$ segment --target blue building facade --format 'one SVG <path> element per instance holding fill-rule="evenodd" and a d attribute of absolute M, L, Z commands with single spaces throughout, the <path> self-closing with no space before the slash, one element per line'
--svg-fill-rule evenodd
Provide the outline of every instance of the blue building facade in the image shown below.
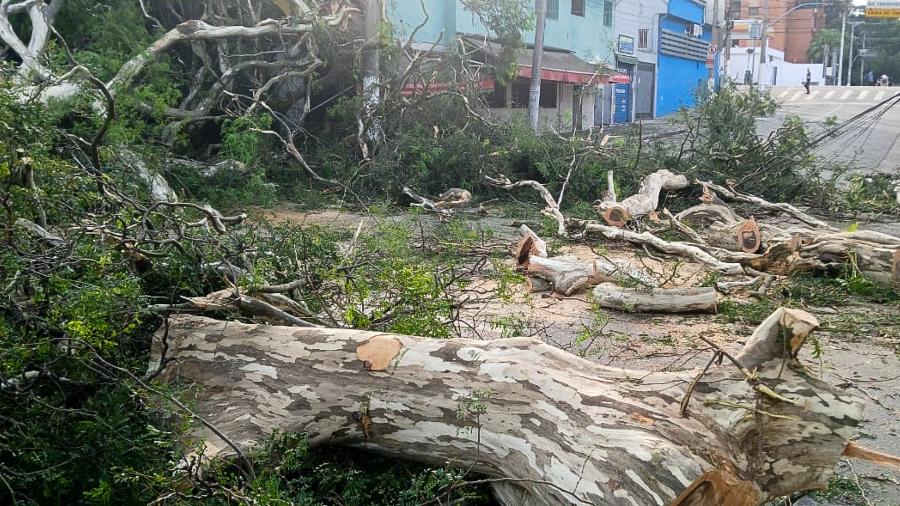
<path fill-rule="evenodd" d="M 660 17 L 658 31 L 658 68 L 656 94 L 656 115 L 661 116 L 676 112 L 683 107 L 691 107 L 695 105 L 695 94 L 699 88 L 705 86 L 708 80 L 709 70 L 707 63 L 712 36 L 711 26 L 705 23 L 705 3 L 701 0 L 670 0 L 666 14 Z"/>

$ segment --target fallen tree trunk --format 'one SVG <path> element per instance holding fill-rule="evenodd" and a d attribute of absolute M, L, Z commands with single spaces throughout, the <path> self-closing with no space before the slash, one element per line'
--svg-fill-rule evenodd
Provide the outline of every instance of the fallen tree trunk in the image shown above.
<path fill-rule="evenodd" d="M 260 443 L 274 430 L 308 433 L 310 445 L 342 444 L 429 463 L 470 468 L 497 480 L 507 500 L 513 487 L 521 490 L 519 504 L 537 505 L 606 504 L 723 504 L 715 499 L 731 495 L 735 505 L 753 505 L 800 490 L 825 487 L 861 416 L 862 402 L 808 375 L 793 357 L 818 322 L 803 311 L 778 309 L 756 332 L 738 357 L 719 366 L 711 364 L 701 373 L 648 373 L 603 367 L 528 337 L 489 341 L 453 339 L 441 340 L 341 329 L 278 327 L 226 322 L 186 315 L 171 317 L 165 345 L 160 332 L 154 345 L 155 360 L 167 349 L 161 381 L 189 385 L 192 406 L 205 423 L 194 430 L 209 457 L 228 455 L 231 445 L 244 449 Z"/>
<path fill-rule="evenodd" d="M 753 218 L 744 219 L 735 214 L 731 209 L 720 205 L 700 205 L 685 210 L 669 219 L 681 227 L 685 226 L 680 222 L 689 220 L 694 224 L 699 221 L 701 226 L 695 226 L 692 230 L 701 237 L 703 243 L 716 247 L 734 251 L 741 251 L 747 253 L 756 253 L 762 245 L 762 238 L 760 227 Z"/>
<path fill-rule="evenodd" d="M 811 233 L 794 235 L 790 240 L 773 245 L 761 255 L 743 262 L 754 269 L 780 275 L 786 275 L 796 271 L 811 270 L 842 269 L 847 266 L 872 280 L 882 283 L 892 283 L 896 269 L 894 258 L 900 251 L 900 238 L 878 233 L 861 231 L 829 234 Z"/>
<path fill-rule="evenodd" d="M 594 301 L 604 308 L 633 312 L 650 312 L 673 313 L 707 312 L 716 310 L 716 290 L 711 287 L 685 288 L 646 288 L 640 289 L 620 287 L 610 283 L 602 283 L 594 288 L 593 295 Z"/>
<path fill-rule="evenodd" d="M 547 258 L 540 254 L 546 255 L 546 245 L 538 246 L 539 237 L 526 227 L 522 232 L 524 237 L 516 244 L 516 268 L 524 272 L 531 278 L 541 279 L 549 283 L 548 289 L 568 296 L 581 289 L 605 282 L 636 284 L 647 287 L 653 287 L 657 284 L 652 278 L 625 262 L 608 261 L 604 259 L 582 260 L 572 256 L 566 256 Z M 536 292 L 535 287 L 546 287 L 542 284 L 535 284 L 532 280 L 532 290 Z"/>
<path fill-rule="evenodd" d="M 596 208 L 598 212 L 609 225 L 620 227 L 625 225 L 629 221 L 635 218 L 649 214 L 655 211 L 659 204 L 659 195 L 663 190 L 668 191 L 682 189 L 688 187 L 688 179 L 682 175 L 677 175 L 667 170 L 661 170 L 644 177 L 637 193 L 625 199 L 618 203 L 613 200 L 603 200 Z"/>

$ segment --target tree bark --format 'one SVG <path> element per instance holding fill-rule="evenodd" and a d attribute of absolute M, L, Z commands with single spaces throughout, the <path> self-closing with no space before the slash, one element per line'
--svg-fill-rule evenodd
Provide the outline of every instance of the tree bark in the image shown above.
<path fill-rule="evenodd" d="M 793 357 L 818 322 L 803 311 L 779 309 L 758 328 L 736 360 L 708 367 L 704 374 L 640 372 L 603 367 L 528 337 L 491 341 L 454 339 L 442 340 L 342 329 L 276 327 L 219 321 L 185 314 L 171 318 L 165 346 L 157 336 L 151 369 L 156 372 L 161 350 L 169 350 L 159 380 L 186 385 L 196 413 L 208 422 L 193 431 L 206 445 L 207 457 L 228 455 L 230 446 L 209 427 L 213 427 L 240 449 L 259 444 L 275 429 L 309 434 L 310 445 L 343 444 L 428 463 L 469 468 L 500 481 L 506 499 L 515 484 L 528 505 L 614 504 L 637 505 L 711 504 L 709 497 L 740 491 L 741 505 L 759 504 L 768 499 L 826 485 L 861 416 L 862 402 L 810 376 Z"/>
<path fill-rule="evenodd" d="M 692 312 L 705 312 L 716 311 L 716 290 L 711 287 L 685 288 L 646 288 L 640 289 L 619 287 L 610 283 L 601 283 L 593 289 L 593 298 L 601 307 L 632 312 L 688 313 Z"/>
<path fill-rule="evenodd" d="M 604 200 L 597 207 L 597 211 L 609 225 L 621 227 L 631 220 L 654 212 L 659 204 L 659 195 L 664 190 L 668 191 L 686 188 L 688 184 L 687 178 L 682 175 L 678 175 L 663 169 L 647 176 L 643 179 L 637 193 L 617 203 L 613 200 Z"/>

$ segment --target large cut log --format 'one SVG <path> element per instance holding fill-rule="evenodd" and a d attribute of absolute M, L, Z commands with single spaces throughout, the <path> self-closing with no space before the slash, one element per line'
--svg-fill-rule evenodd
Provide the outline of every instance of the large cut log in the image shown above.
<path fill-rule="evenodd" d="M 716 311 L 716 290 L 711 287 L 683 288 L 630 288 L 622 287 L 609 283 L 601 283 L 592 291 L 594 301 L 602 307 L 612 309 L 635 312 L 683 313 Z"/>
<path fill-rule="evenodd" d="M 890 283 L 894 276 L 893 257 L 900 249 L 900 238 L 886 234 L 867 230 L 837 233 L 826 229 L 813 229 L 793 227 L 784 229 L 768 224 L 757 224 L 754 219 L 744 220 L 727 207 L 715 204 L 706 204 L 687 209 L 671 218 L 674 224 L 687 235 L 694 234 L 705 245 L 739 253 L 733 256 L 722 252 L 713 252 L 716 257 L 724 261 L 736 262 L 756 270 L 778 275 L 787 275 L 795 271 L 838 269 L 850 266 L 869 278 L 884 283 Z M 758 255 L 741 255 L 741 253 L 755 253 L 761 246 L 764 251 Z M 806 221 L 814 220 L 807 216 Z"/>
<path fill-rule="evenodd" d="M 900 250 L 900 238 L 875 232 L 867 231 L 822 234 L 814 231 L 796 232 L 789 240 L 772 245 L 761 255 L 738 261 L 757 270 L 780 275 L 785 275 L 802 270 L 839 270 L 849 267 L 874 281 L 887 284 L 892 283 L 895 271 L 894 258 Z"/>
<path fill-rule="evenodd" d="M 608 282 L 635 284 L 641 284 L 645 286 L 654 286 L 655 282 L 651 278 L 623 262 L 612 262 L 601 259 L 585 261 L 569 256 L 546 258 L 533 256 L 523 268 L 528 276 L 542 279 L 549 282 L 552 290 L 565 295 L 570 295 L 581 289 L 590 287 L 599 283 Z"/>
<path fill-rule="evenodd" d="M 757 330 L 734 362 L 711 363 L 701 374 L 628 371 L 603 367 L 529 337 L 489 341 L 456 339 L 442 340 L 342 329 L 279 327 L 220 321 L 186 314 L 171 318 L 165 346 L 160 332 L 154 345 L 155 360 L 168 349 L 160 380 L 190 387 L 184 393 L 204 423 L 193 430 L 211 456 L 228 456 L 232 445 L 242 450 L 260 443 L 274 430 L 308 433 L 310 445 L 341 444 L 428 463 L 463 467 L 502 481 L 506 499 L 513 485 L 521 489 L 519 505 L 611 504 L 616 505 L 721 504 L 711 499 L 731 494 L 741 500 L 732 504 L 753 505 L 800 490 L 825 487 L 862 413 L 861 401 L 809 375 L 794 357 L 817 322 L 803 311 L 779 309 Z"/>
<path fill-rule="evenodd" d="M 756 253 L 760 248 L 763 242 L 760 227 L 753 218 L 745 219 L 740 217 L 729 208 L 721 205 L 705 204 L 687 209 L 671 218 L 673 222 L 681 227 L 686 226 L 681 222 L 689 221 L 696 232 L 701 238 L 704 244 L 732 251 L 741 251 L 747 253 Z"/>
<path fill-rule="evenodd" d="M 573 256 L 563 256 L 546 258 L 540 254 L 546 254 L 546 244 L 538 245 L 544 242 L 529 229 L 522 231 L 523 237 L 515 246 L 516 267 L 527 274 L 532 280 L 532 291 L 538 291 L 534 287 L 544 287 L 544 284 L 534 284 L 534 277 L 550 283 L 548 289 L 568 296 L 579 290 L 604 282 L 613 282 L 652 287 L 657 286 L 654 279 L 625 262 L 597 258 L 589 261 L 581 260 Z"/>
<path fill-rule="evenodd" d="M 672 191 L 688 187 L 688 179 L 682 175 L 677 175 L 667 170 L 663 169 L 647 176 L 643 179 L 637 193 L 617 203 L 613 200 L 604 200 L 596 206 L 598 212 L 609 225 L 620 227 L 632 219 L 649 214 L 655 211 L 659 204 L 659 196 L 662 191 Z"/>

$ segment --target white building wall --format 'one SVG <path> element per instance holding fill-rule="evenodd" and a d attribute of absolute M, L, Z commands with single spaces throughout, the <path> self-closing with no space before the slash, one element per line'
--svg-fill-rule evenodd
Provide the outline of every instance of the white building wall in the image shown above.
<path fill-rule="evenodd" d="M 767 71 L 768 81 L 761 84 L 769 86 L 776 85 L 784 86 L 793 85 L 802 85 L 806 78 L 807 69 L 811 74 L 811 85 L 823 85 L 825 81 L 823 69 L 823 64 L 796 64 L 784 61 L 784 52 L 768 48 L 769 66 Z M 746 70 L 753 70 L 753 83 L 758 85 L 759 73 L 759 61 L 758 56 L 759 48 L 751 48 L 733 47 L 731 51 L 731 59 L 728 64 L 728 77 L 740 84 L 744 84 Z"/>
<path fill-rule="evenodd" d="M 656 46 L 657 48 L 658 16 L 667 12 L 667 0 L 618 0 L 615 6 L 615 27 L 616 33 L 612 40 L 618 40 L 618 35 L 624 35 L 635 38 L 635 57 L 642 62 L 656 64 L 657 60 Z M 649 37 L 649 47 L 645 49 L 639 48 L 639 33 L 640 29 L 648 29 Z"/>

